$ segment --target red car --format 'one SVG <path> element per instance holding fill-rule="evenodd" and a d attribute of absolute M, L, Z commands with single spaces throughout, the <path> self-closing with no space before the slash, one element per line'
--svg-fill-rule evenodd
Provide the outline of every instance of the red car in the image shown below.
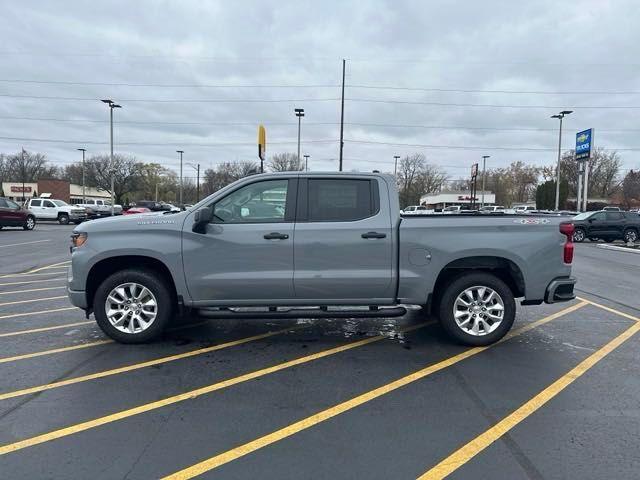
<path fill-rule="evenodd" d="M 123 215 L 127 215 L 145 213 L 151 212 L 152 211 L 148 208 L 144 207 L 132 207 L 125 211 L 123 211 Z"/>
<path fill-rule="evenodd" d="M 21 227 L 25 230 L 33 230 L 36 224 L 36 220 L 34 215 L 29 209 L 24 209 L 14 202 L 8 199 L 0 197 L 0 229 L 5 226 L 10 227 Z"/>

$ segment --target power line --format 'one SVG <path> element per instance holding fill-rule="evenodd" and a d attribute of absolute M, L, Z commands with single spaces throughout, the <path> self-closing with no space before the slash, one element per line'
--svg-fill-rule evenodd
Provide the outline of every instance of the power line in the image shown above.
<path fill-rule="evenodd" d="M 474 107 L 499 108 L 511 108 L 530 109 L 534 108 L 555 109 L 569 108 L 578 109 L 640 109 L 640 106 L 598 106 L 556 105 L 524 105 L 502 104 L 486 104 L 464 103 L 434 102 L 413 101 L 395 100 L 366 99 L 358 98 L 346 98 L 345 100 L 352 102 L 370 103 L 393 104 L 425 105 L 436 106 Z"/>
<path fill-rule="evenodd" d="M 552 91 L 530 90 L 494 90 L 472 89 L 461 89 L 439 88 L 391 86 L 373 85 L 350 84 L 346 87 L 355 88 L 377 90 L 405 91 L 428 92 L 455 93 L 488 93 L 511 94 L 528 94 L 551 95 L 631 95 L 640 94 L 640 91 Z"/>
<path fill-rule="evenodd" d="M 293 103 L 338 101 L 340 98 L 318 98 L 296 99 L 119 99 L 120 102 L 133 102 L 156 103 Z M 100 100 L 97 98 L 81 97 L 48 96 L 30 95 L 0 94 L 0 97 L 22 99 L 38 99 L 51 100 L 74 101 L 90 101 L 94 102 Z"/>
<path fill-rule="evenodd" d="M 310 85 L 298 84 L 225 84 L 171 83 L 139 83 L 117 82 L 93 82 L 71 81 L 16 79 L 0 79 L 0 82 L 6 83 L 23 84 L 52 85 L 83 86 L 99 86 L 116 87 L 120 86 L 127 87 L 147 87 L 170 88 L 271 88 L 339 88 L 341 85 L 323 84 Z"/>

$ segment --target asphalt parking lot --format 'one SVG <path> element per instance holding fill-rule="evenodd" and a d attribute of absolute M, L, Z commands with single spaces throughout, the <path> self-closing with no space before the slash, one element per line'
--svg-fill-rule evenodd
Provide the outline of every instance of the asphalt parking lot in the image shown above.
<path fill-rule="evenodd" d="M 81 311 L 70 306 L 64 291 L 71 227 L 42 223 L 33 231 L 2 229 L 0 235 L 0 478 L 193 478 L 408 478 L 637 478 L 640 467 L 640 349 L 640 300 L 638 296 L 640 255 L 604 250 L 588 243 L 577 245 L 574 266 L 580 297 L 571 303 L 519 308 L 515 327 L 504 340 L 490 347 L 470 348 L 450 344 L 436 324 L 410 314 L 399 319 L 353 320 L 207 320 L 192 317 L 175 326 L 161 342 L 145 345 L 120 345 L 109 341 Z"/>

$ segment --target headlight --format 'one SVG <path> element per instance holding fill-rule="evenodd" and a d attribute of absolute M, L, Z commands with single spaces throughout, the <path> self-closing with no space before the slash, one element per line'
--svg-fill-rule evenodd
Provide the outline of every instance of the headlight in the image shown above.
<path fill-rule="evenodd" d="M 86 232 L 83 232 L 79 233 L 73 233 L 71 236 L 71 249 L 78 248 L 80 247 L 86 242 L 87 238 L 87 234 Z"/>

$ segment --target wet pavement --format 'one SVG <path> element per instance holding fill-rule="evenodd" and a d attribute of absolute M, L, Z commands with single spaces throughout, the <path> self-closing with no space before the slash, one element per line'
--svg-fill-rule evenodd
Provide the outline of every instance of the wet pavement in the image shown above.
<path fill-rule="evenodd" d="M 0 478 L 134 478 L 275 478 L 443 478 L 635 478 L 640 470 L 640 402 L 639 303 L 626 289 L 638 283 L 639 255 L 600 250 L 587 243 L 576 247 L 575 270 L 582 299 L 566 304 L 519 308 L 515 326 L 506 340 L 487 348 L 469 348 L 450 343 L 436 323 L 413 312 L 399 319 L 341 320 L 324 319 L 267 321 L 251 319 L 213 320 L 186 318 L 156 344 L 123 346 L 109 341 L 91 321 L 67 302 L 64 287 L 70 227 L 41 224 L 34 232 L 0 231 Z"/>

